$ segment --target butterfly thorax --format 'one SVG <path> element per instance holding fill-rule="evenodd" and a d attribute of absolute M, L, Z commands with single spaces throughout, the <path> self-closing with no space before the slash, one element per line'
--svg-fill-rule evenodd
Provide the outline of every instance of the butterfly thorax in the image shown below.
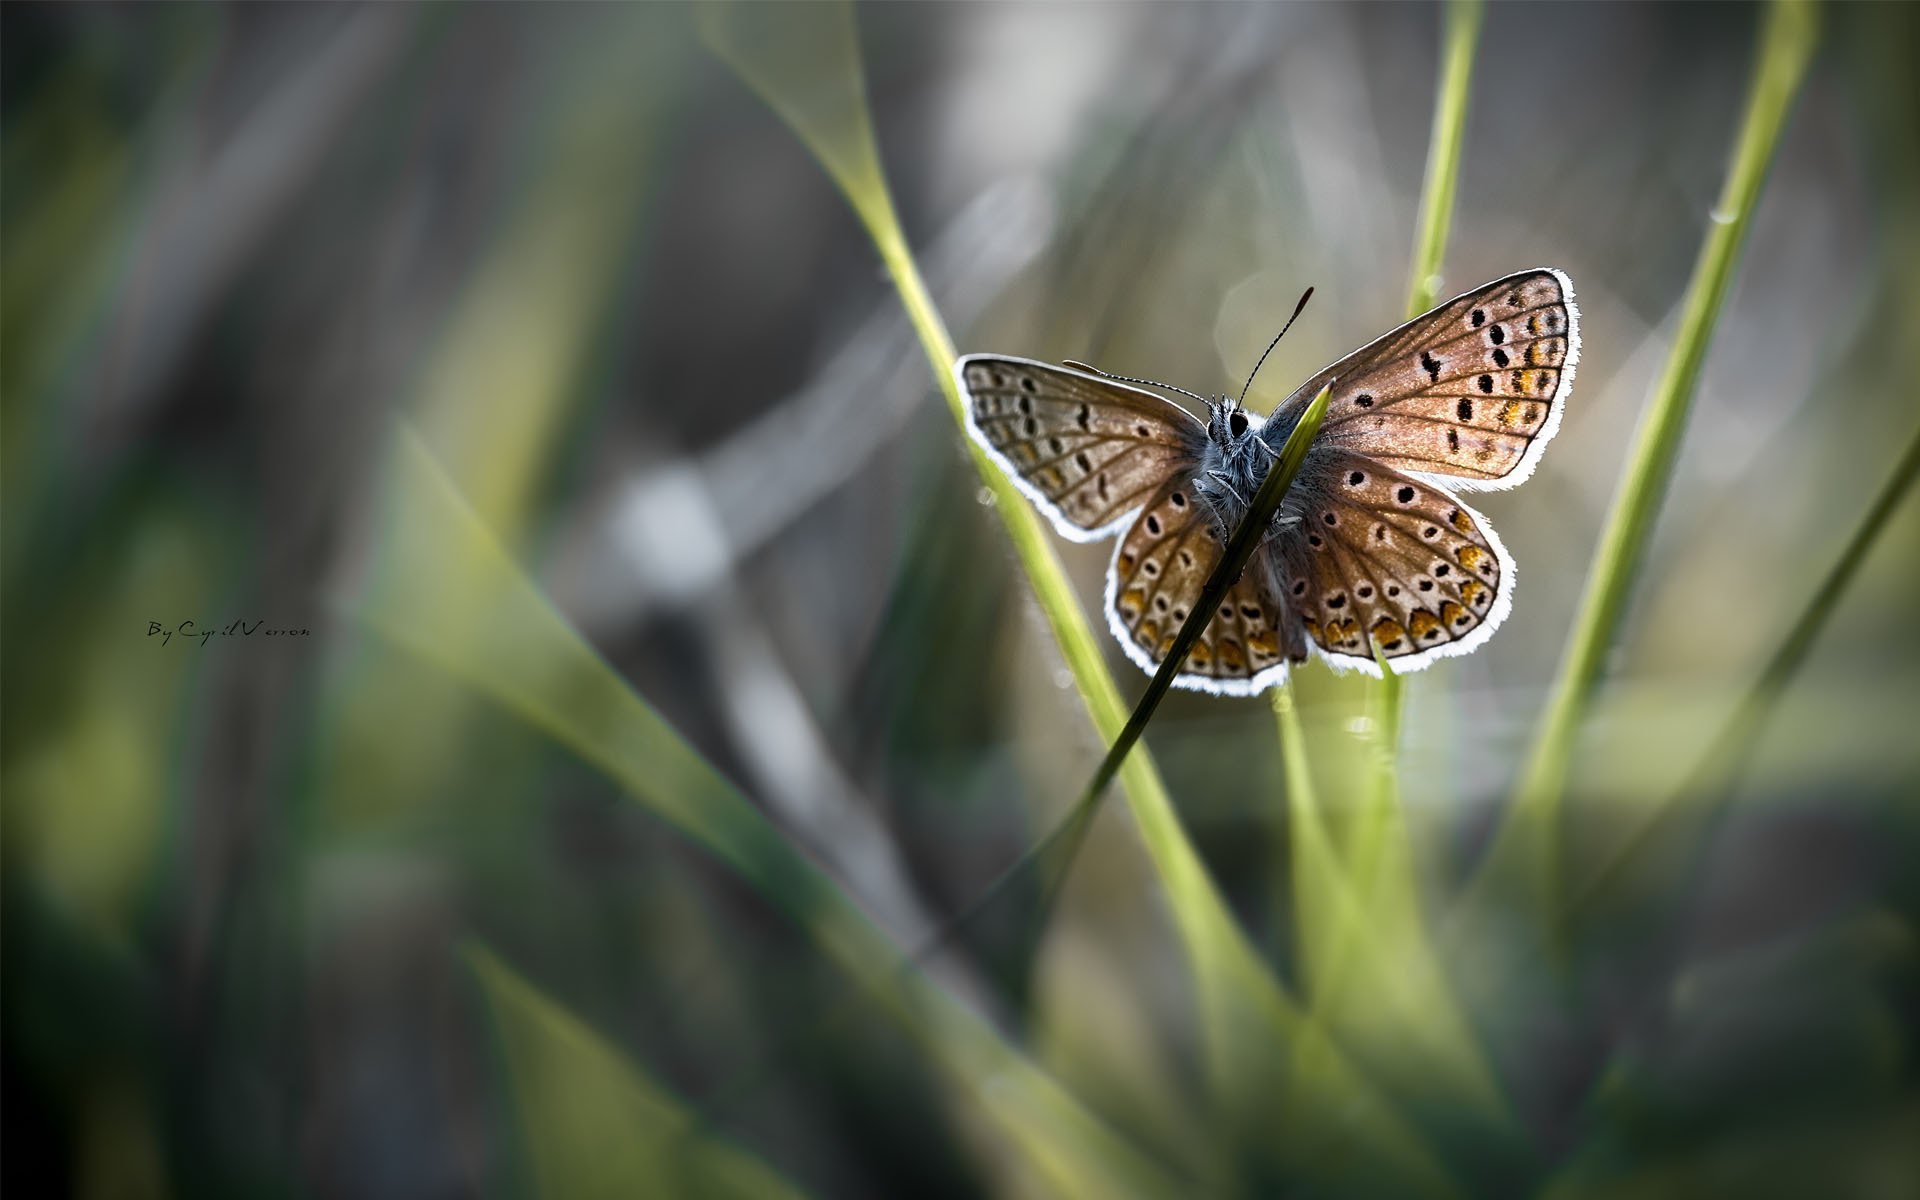
<path fill-rule="evenodd" d="M 1224 540 L 1237 526 L 1268 473 L 1293 423 L 1263 419 L 1241 407 L 1236 400 L 1223 396 L 1208 403 L 1207 437 L 1194 472 L 1194 489 L 1210 506 L 1216 533 Z M 1297 514 L 1288 512 L 1296 506 L 1284 503 L 1274 522 L 1275 530 L 1297 519 Z"/>

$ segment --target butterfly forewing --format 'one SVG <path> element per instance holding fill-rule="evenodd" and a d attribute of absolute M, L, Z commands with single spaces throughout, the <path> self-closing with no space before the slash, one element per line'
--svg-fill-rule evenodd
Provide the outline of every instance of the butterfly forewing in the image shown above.
<path fill-rule="evenodd" d="M 1205 430 L 1195 418 L 1165 398 L 1112 381 L 1024 359 L 971 355 L 960 360 L 955 369 L 966 402 L 969 431 L 1052 520 L 1063 535 L 1082 541 L 1103 535 L 1136 510 L 1174 474 L 1185 474 L 1196 461 Z"/>
<path fill-rule="evenodd" d="M 1558 426 L 1578 358 L 1578 313 L 1568 281 L 1558 270 L 1544 269 L 1515 274 L 1456 297 L 1321 371 L 1282 406 L 1279 413 L 1296 412 L 1328 382 L 1335 383 L 1320 438 L 1403 471 L 1448 476 L 1464 487 L 1505 488 L 1525 479 Z"/>
<path fill-rule="evenodd" d="M 1110 627 L 1131 659 L 1150 673 L 1164 660 L 1222 554 L 1218 536 L 1187 480 L 1181 477 L 1157 492 L 1120 540 L 1109 572 L 1107 605 Z M 1270 557 L 1262 548 L 1228 592 L 1191 650 L 1174 686 L 1234 694 L 1253 694 L 1282 675 L 1289 661 L 1304 661 L 1308 650 L 1304 634 L 1279 593 Z"/>
<path fill-rule="evenodd" d="M 1510 607 L 1512 563 L 1484 520 L 1442 487 L 1349 452 L 1337 451 L 1316 458 L 1313 481 L 1302 492 L 1311 499 L 1295 535 L 1278 539 L 1281 592 L 1300 614 L 1306 634 L 1335 665 L 1375 672 L 1374 644 L 1397 671 L 1417 669 L 1440 657 L 1467 652 L 1491 635 Z"/>

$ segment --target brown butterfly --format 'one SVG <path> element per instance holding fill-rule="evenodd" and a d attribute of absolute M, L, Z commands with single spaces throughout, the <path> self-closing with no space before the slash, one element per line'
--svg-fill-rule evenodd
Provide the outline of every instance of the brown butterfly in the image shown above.
<path fill-rule="evenodd" d="M 1209 400 L 1174 387 L 1208 407 L 1205 423 L 1168 399 L 1101 371 L 992 355 L 966 355 L 955 364 L 972 436 L 1068 539 L 1090 541 L 1121 533 L 1106 579 L 1107 621 L 1129 658 L 1150 673 L 1165 656 L 1277 452 L 1321 388 L 1332 385 L 1325 421 L 1263 542 L 1198 639 L 1173 685 L 1223 694 L 1257 694 L 1315 651 L 1334 667 L 1379 675 L 1374 649 L 1400 674 L 1473 649 L 1490 637 L 1511 608 L 1515 565 L 1486 521 L 1449 489 L 1509 488 L 1529 477 L 1560 423 L 1579 355 L 1578 312 L 1567 276 L 1541 268 L 1498 279 L 1440 305 L 1315 374 L 1261 423 L 1228 397 Z"/>

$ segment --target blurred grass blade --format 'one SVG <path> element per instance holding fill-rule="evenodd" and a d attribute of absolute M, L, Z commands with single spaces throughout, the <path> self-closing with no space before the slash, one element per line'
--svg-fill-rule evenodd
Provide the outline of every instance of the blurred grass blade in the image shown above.
<path fill-rule="evenodd" d="M 1767 10 L 1745 113 L 1721 196 L 1709 217 L 1708 230 L 1688 286 L 1674 345 L 1644 414 L 1592 568 L 1563 663 L 1509 811 L 1479 874 L 1503 877 L 1521 871 L 1552 918 L 1560 888 L 1558 818 L 1573 746 L 1608 652 L 1613 644 L 1678 452 L 1703 363 L 1768 170 L 1818 38 L 1817 14 L 1805 0 L 1776 0 Z"/>
<path fill-rule="evenodd" d="M 681 73 L 668 43 L 652 35 L 670 20 L 662 11 L 636 7 L 619 13 L 618 27 L 632 26 L 635 37 L 612 37 L 590 51 L 543 63 L 549 97 L 528 119 L 537 120 L 512 164 L 525 178 L 427 345 L 406 404 L 425 442 L 487 524 L 510 545 L 517 545 L 540 503 L 587 392 L 580 386 L 600 336 L 619 315 L 619 290 L 629 268 L 636 213 L 649 193 L 666 101 Z M 338 692 L 358 700 L 338 707 L 337 752 L 324 756 L 320 808 L 324 819 L 349 828 L 391 819 L 397 809 L 436 794 L 469 731 L 463 696 L 439 689 L 431 678 L 376 656 L 343 664 Z M 396 741 L 391 731 L 403 721 L 409 737 Z"/>
<path fill-rule="evenodd" d="M 558 615 L 465 501 L 415 433 L 404 429 L 396 440 L 389 469 L 382 546 L 369 583 L 351 611 L 365 625 L 494 701 L 598 768 L 644 806 L 726 864 L 791 918 L 799 929 L 907 1030 L 954 1079 L 985 1120 L 1063 1193 L 1168 1195 L 1180 1191 L 1162 1169 L 1113 1132 L 973 1015 L 915 971 L 901 971 L 898 951 L 856 906 L 615 674 Z"/>
<path fill-rule="evenodd" d="M 1648 813 L 1573 895 L 1571 911 L 1585 906 L 1651 844 L 1670 840 L 1660 835 L 1667 824 L 1686 815 L 1704 822 L 1736 783 L 1773 706 L 1797 672 L 1920 471 L 1920 429 L 1915 432 L 1831 568 L 1727 722 L 1677 792 Z"/>
<path fill-rule="evenodd" d="M 464 954 L 484 992 L 493 1015 L 537 1195 L 553 1197 L 627 1197 L 638 1193 L 679 1196 L 796 1198 L 805 1194 L 752 1154 L 716 1137 L 684 1137 L 694 1118 L 689 1108 L 609 1043 L 479 945 L 469 945 Z"/>

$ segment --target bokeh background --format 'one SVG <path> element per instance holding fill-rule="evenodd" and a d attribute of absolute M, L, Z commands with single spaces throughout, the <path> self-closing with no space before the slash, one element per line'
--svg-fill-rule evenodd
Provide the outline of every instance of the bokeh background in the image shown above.
<path fill-rule="evenodd" d="M 1057 897 L 1036 871 L 1001 888 L 994 934 L 945 940 L 894 1006 L 862 989 L 981 895 L 1064 812 L 1103 750 L 865 228 L 810 150 L 680 6 L 7 6 L 0 8 L 4 439 L 4 1162 L 13 1195 L 828 1195 L 1301 1194 L 1920 1196 L 1918 514 L 1898 507 L 1732 771 L 1701 778 L 1700 761 L 1814 594 L 1920 422 L 1912 351 L 1920 342 L 1920 20 L 1906 4 L 1830 8 L 1713 339 L 1679 459 L 1570 775 L 1566 879 L 1605 878 L 1555 950 L 1528 937 L 1529 892 L 1470 888 L 1549 692 L 1641 409 L 1663 365 L 1744 105 L 1764 11 L 1743 5 L 1491 5 L 1481 32 L 1442 294 L 1538 264 L 1569 272 L 1583 312 L 1584 353 L 1564 428 L 1531 483 L 1481 503 L 1520 565 L 1515 613 L 1487 647 L 1408 683 L 1396 811 L 1413 917 L 1349 1005 L 1306 970 L 1315 902 L 1295 794 L 1267 702 L 1173 696 L 1146 735 L 1187 835 L 1274 988 L 1295 997 L 1334 1071 L 1282 1035 L 1259 1087 L 1222 1090 L 1180 907 L 1125 804 L 1108 802 Z M 1443 11 L 1413 5 L 863 4 L 852 13 L 858 62 L 797 40 L 756 49 L 796 86 L 864 64 L 869 116 L 905 239 L 959 348 L 1086 361 L 1208 392 L 1234 390 L 1306 285 L 1317 297 L 1252 387 L 1257 410 L 1402 316 L 1443 39 Z M 1375 754 L 1364 686 L 1311 666 L 1292 688 L 1325 822 L 1340 843 Z M 1095 619 L 1105 547 L 1057 546 Z M 264 623 L 252 636 L 151 637 L 184 621 Z M 1388 1012 L 1363 1003 L 1405 963 L 1418 995 Z M 1105 646 L 1129 700 L 1146 680 Z M 830 41 L 843 10 L 806 9 Z"/>

